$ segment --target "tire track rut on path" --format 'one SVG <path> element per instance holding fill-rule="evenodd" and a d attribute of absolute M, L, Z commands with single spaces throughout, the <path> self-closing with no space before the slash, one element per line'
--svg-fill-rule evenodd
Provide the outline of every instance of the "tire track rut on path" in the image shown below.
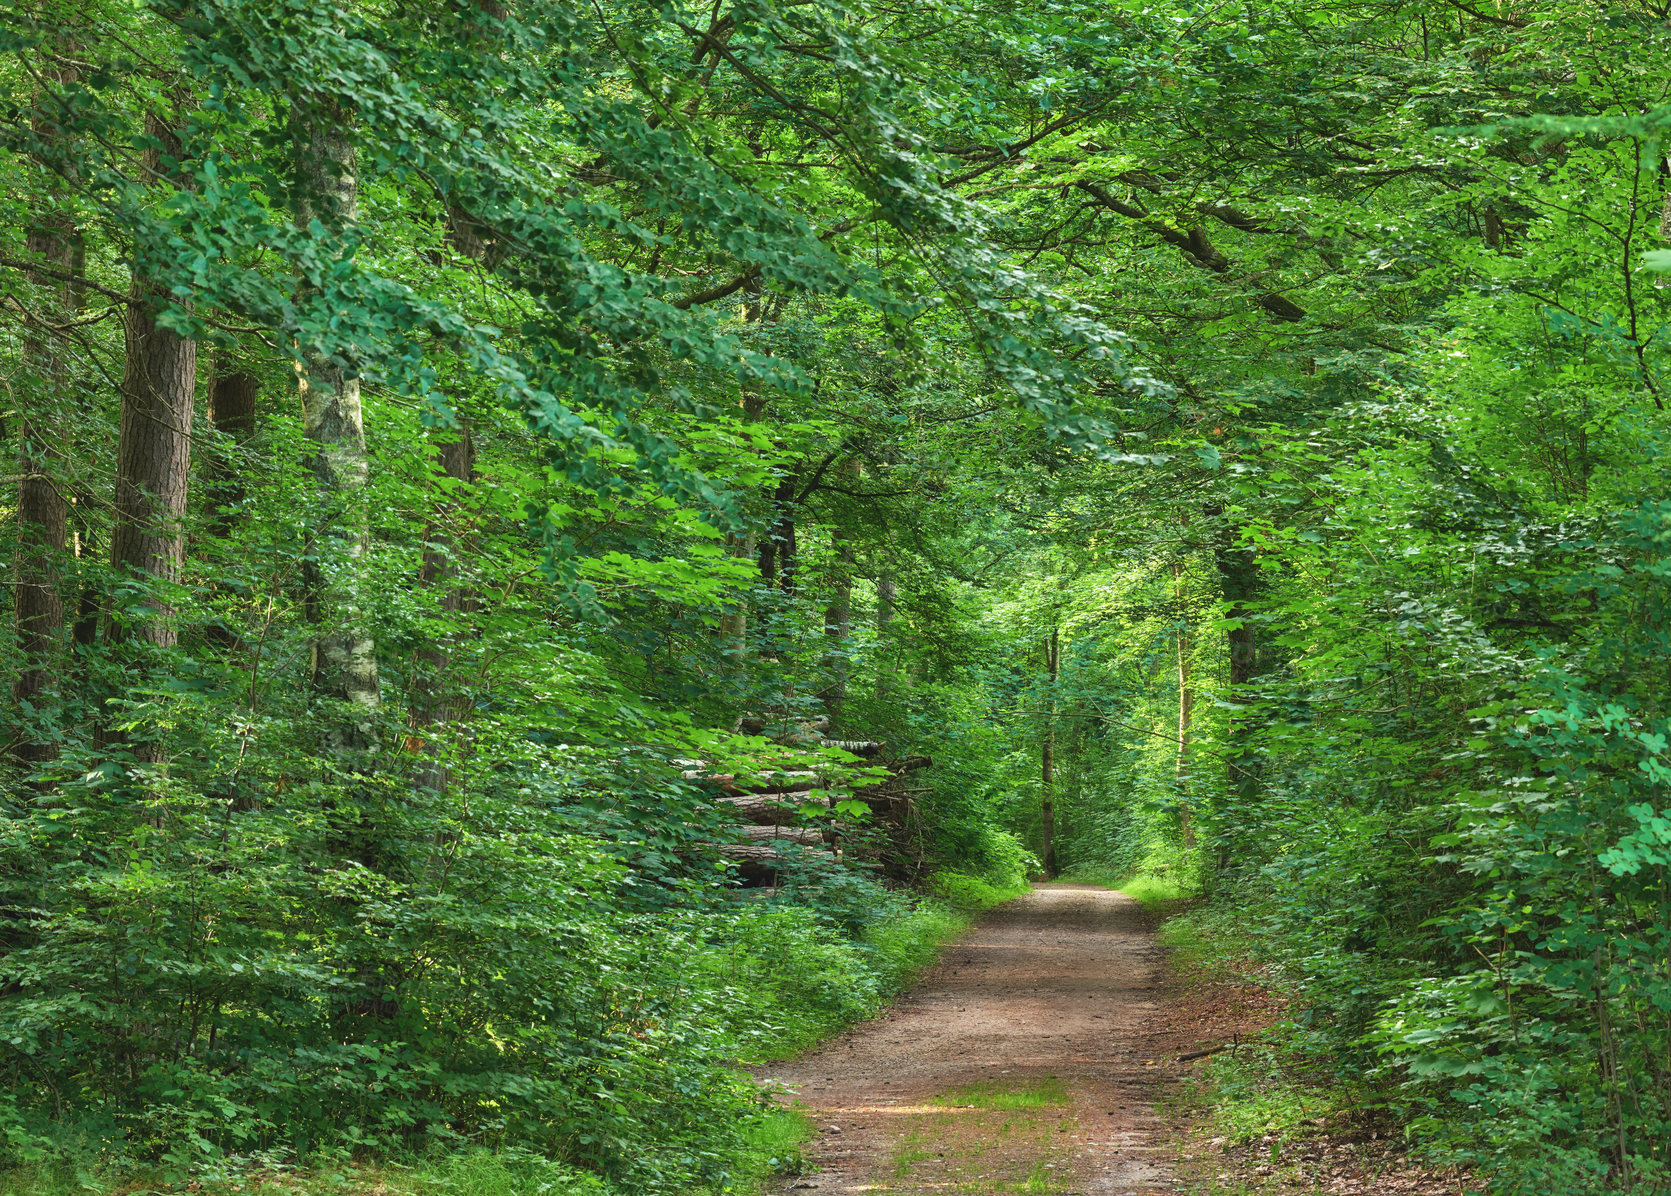
<path fill-rule="evenodd" d="M 888 1196 L 1026 1192 L 1068 1196 L 1142 1196 L 1175 1190 L 1154 1105 L 1164 1075 L 1163 956 L 1142 907 L 1122 894 L 1091 886 L 1047 884 L 988 913 L 912 991 L 877 1019 L 852 1029 L 804 1058 L 763 1069 L 762 1078 L 782 1085 L 820 1129 L 808 1152 L 816 1172 L 780 1181 L 775 1192 Z"/>

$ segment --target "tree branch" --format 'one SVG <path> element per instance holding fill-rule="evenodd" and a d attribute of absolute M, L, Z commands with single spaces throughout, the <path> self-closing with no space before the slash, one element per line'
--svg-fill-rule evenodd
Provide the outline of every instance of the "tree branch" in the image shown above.
<path fill-rule="evenodd" d="M 672 301 L 672 306 L 682 310 L 727 298 L 761 276 L 759 266 L 752 266 L 742 274 L 729 282 L 686 295 Z"/>
<path fill-rule="evenodd" d="M 1135 221 L 1179 250 L 1192 265 L 1223 274 L 1231 272 L 1234 263 L 1213 245 L 1199 227 L 1185 232 L 1139 208 L 1117 199 L 1096 184 L 1081 180 L 1073 184 L 1108 209 Z M 1253 296 L 1255 304 L 1279 321 L 1298 322 L 1306 316 L 1305 310 L 1284 296 L 1270 291 L 1260 291 Z"/>

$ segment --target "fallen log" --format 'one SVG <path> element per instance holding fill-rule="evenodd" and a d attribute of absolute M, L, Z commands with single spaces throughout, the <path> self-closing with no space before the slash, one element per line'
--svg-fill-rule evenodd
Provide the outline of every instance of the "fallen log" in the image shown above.
<path fill-rule="evenodd" d="M 898 778 L 893 778 L 887 781 L 855 790 L 852 794 L 852 798 L 874 804 L 895 802 L 905 800 L 908 792 L 896 788 L 895 784 Z"/>
<path fill-rule="evenodd" d="M 687 770 L 681 774 L 684 779 L 715 787 L 728 794 L 765 794 L 807 792 L 824 786 L 824 782 L 812 771 L 800 771 L 769 774 L 763 779 L 740 779 L 734 774 L 714 774 L 699 770 Z"/>
<path fill-rule="evenodd" d="M 757 822 L 778 820 L 795 815 L 801 806 L 806 804 L 827 805 L 824 797 L 785 800 L 776 795 L 759 795 L 747 794 L 719 798 L 717 803 L 733 809 L 739 818 Z"/>
<path fill-rule="evenodd" d="M 727 858 L 738 861 L 772 864 L 785 860 L 785 856 L 771 845 L 752 844 L 729 844 L 720 846 L 720 853 Z M 797 854 L 801 857 L 813 857 L 832 861 L 837 857 L 830 851 L 805 848 Z"/>
<path fill-rule="evenodd" d="M 756 841 L 776 841 L 795 842 L 807 845 L 823 845 L 826 841 L 825 833 L 821 828 L 772 825 L 774 826 L 745 826 L 737 828 L 744 838 Z"/>

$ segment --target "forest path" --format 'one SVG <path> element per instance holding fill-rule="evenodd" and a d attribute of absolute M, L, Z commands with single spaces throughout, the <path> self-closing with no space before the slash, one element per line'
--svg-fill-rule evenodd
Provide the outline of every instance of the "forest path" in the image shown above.
<path fill-rule="evenodd" d="M 764 1078 L 782 1084 L 819 1127 L 809 1153 L 817 1171 L 781 1181 L 775 1191 L 912 1196 L 931 1193 L 1117 1196 L 1175 1191 L 1160 1143 L 1162 1124 L 1153 1109 L 1164 1056 L 1162 957 L 1148 917 L 1131 897 L 1098 887 L 1048 883 L 988 913 L 915 988 L 882 1016 L 851 1030 L 810 1056 L 769 1068 Z"/>

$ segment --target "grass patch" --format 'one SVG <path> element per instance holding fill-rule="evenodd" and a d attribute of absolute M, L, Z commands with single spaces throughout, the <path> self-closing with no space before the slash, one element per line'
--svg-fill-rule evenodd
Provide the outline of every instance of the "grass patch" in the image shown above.
<path fill-rule="evenodd" d="M 1170 965 L 1175 972 L 1191 982 L 1255 982 L 1268 987 L 1271 977 L 1251 975 L 1247 952 L 1250 945 L 1246 934 L 1238 929 L 1237 911 L 1210 905 L 1173 914 L 1160 925 L 1156 938 L 1167 950 Z"/>
<path fill-rule="evenodd" d="M 1216 1133 L 1239 1145 L 1273 1138 L 1277 1143 L 1314 1135 L 1316 1126 L 1328 1117 L 1342 1114 L 1347 1104 L 1346 1093 L 1338 1089 L 1310 1084 L 1291 1074 L 1290 1062 L 1269 1046 L 1254 1046 L 1214 1058 L 1199 1077 L 1200 1094 L 1208 1099 Z"/>
<path fill-rule="evenodd" d="M 977 1196 L 1012 1196 L 1023 1193 L 1045 1196 L 1062 1192 L 1073 1170 L 1072 1152 L 1063 1150 L 1069 1140 L 1061 1137 L 1077 1128 L 1067 1090 L 1055 1075 L 1003 1078 L 946 1090 L 932 1100 L 933 1109 L 912 1110 L 889 1154 L 879 1196 L 902 1191 L 939 1191 Z"/>
<path fill-rule="evenodd" d="M 928 886 L 930 892 L 961 913 L 972 915 L 980 913 L 1029 891 L 1029 887 L 1024 880 L 1007 886 L 993 884 L 978 877 L 951 871 L 941 871 L 934 874 Z"/>
<path fill-rule="evenodd" d="M 1199 896 L 1200 887 L 1193 874 L 1181 868 L 1163 867 L 1152 870 L 1144 868 L 1132 873 L 1094 865 L 1070 870 L 1057 879 L 1066 883 L 1093 885 L 1116 890 L 1135 899 L 1146 907 L 1151 908 Z"/>
<path fill-rule="evenodd" d="M 1053 1177 L 1049 1174 L 1044 1163 L 1036 1163 L 1030 1173 L 1022 1190 L 1028 1196 L 1046 1196 L 1054 1190 Z"/>
<path fill-rule="evenodd" d="M 597 1176 L 576 1170 L 528 1151 L 493 1152 L 483 1150 L 459 1152 L 409 1167 L 389 1166 L 375 1170 L 371 1187 L 408 1196 L 607 1196 L 611 1189 Z M 342 1188 L 344 1176 L 330 1175 L 324 1184 L 307 1184 L 307 1188 Z M 364 1186 L 358 1182 L 349 1182 L 350 1190 Z"/>
<path fill-rule="evenodd" d="M 1069 1096 L 1061 1081 L 1053 1075 L 1012 1081 L 987 1081 L 951 1090 L 937 1099 L 936 1103 L 957 1107 L 968 1107 L 1000 1111 L 1019 1111 L 1069 1104 Z"/>
<path fill-rule="evenodd" d="M 1055 879 L 1063 883 L 1089 885 L 1113 889 L 1118 889 L 1131 875 L 1130 870 L 1120 870 L 1100 865 L 1087 865 L 1070 868 Z"/>
<path fill-rule="evenodd" d="M 811 1168 L 803 1150 L 816 1131 L 814 1125 L 804 1113 L 797 1109 L 775 1106 L 766 1110 L 760 1121 L 749 1129 L 737 1184 L 727 1190 L 734 1192 L 758 1192 L 774 1176 L 805 1174 Z"/>
<path fill-rule="evenodd" d="M 909 1177 L 914 1166 L 933 1157 L 933 1153 L 925 1148 L 919 1135 L 912 1132 L 896 1146 L 891 1162 L 892 1173 L 897 1178 L 904 1179 Z"/>
<path fill-rule="evenodd" d="M 1191 879 L 1176 873 L 1158 875 L 1141 873 L 1117 887 L 1119 891 L 1133 898 L 1146 907 L 1154 907 L 1191 898 L 1199 894 L 1198 888 Z"/>

